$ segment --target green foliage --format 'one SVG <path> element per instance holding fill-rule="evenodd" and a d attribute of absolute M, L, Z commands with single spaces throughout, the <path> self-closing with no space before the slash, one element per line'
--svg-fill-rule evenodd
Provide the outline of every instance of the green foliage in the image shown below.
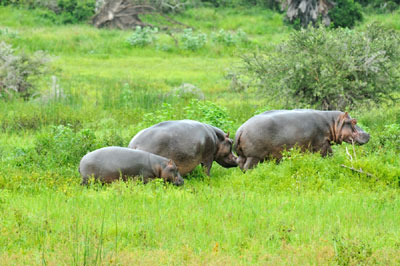
<path fill-rule="evenodd" d="M 37 136 L 35 142 L 35 149 L 38 155 L 39 156 L 49 158 L 45 161 L 51 165 L 71 165 L 76 166 L 79 162 L 83 155 L 95 149 L 97 145 L 96 141 L 96 137 L 93 131 L 87 129 L 83 129 L 77 132 L 73 131 L 73 128 L 61 125 L 59 126 L 52 126 L 49 131 L 45 131 Z"/>
<path fill-rule="evenodd" d="M 329 30 L 323 27 L 317 28 L 311 28 L 293 33 L 287 42 L 279 46 L 275 53 L 269 55 L 261 54 L 244 57 L 244 73 L 254 78 L 259 86 L 266 92 L 282 99 L 297 106 L 310 106 L 325 109 L 343 109 L 351 107 L 355 104 L 371 102 L 379 103 L 389 100 L 393 100 L 400 87 L 399 71 L 400 57 L 400 33 L 372 23 L 363 33 L 346 29 Z"/>
<path fill-rule="evenodd" d="M 19 96 L 27 98 L 35 92 L 34 81 L 44 74 L 46 71 L 47 64 L 49 59 L 43 52 L 37 52 L 31 56 L 25 53 L 18 53 L 9 45 L 2 41 L 0 44 L 0 98 L 11 98 L 14 96 Z"/>
<path fill-rule="evenodd" d="M 235 33 L 227 31 L 221 29 L 217 32 L 211 34 L 211 38 L 214 42 L 223 44 L 224 45 L 229 46 L 233 46 L 237 45 L 241 43 L 247 43 L 248 39 L 247 35 L 244 31 L 240 30 Z"/>
<path fill-rule="evenodd" d="M 336 237 L 333 239 L 335 250 L 335 260 L 338 265 L 356 265 L 373 263 L 374 262 L 371 258 L 373 252 L 371 247 L 369 243 L 360 241 L 356 239 L 349 239 L 342 237 Z"/>
<path fill-rule="evenodd" d="M 232 9 L 192 8 L 178 15 L 178 20 L 208 34 L 221 29 L 236 31 L 242 28 L 251 38 L 255 46 L 238 45 L 228 46 L 213 42 L 194 52 L 177 48 L 168 53 L 151 47 L 132 48 L 124 41 L 132 32 L 91 28 L 87 25 L 56 25 L 49 19 L 45 19 L 38 11 L 9 7 L 0 7 L 0 24 L 11 32 L 18 32 L 18 38 L 5 33 L 0 37 L 31 54 L 38 50 L 45 50 L 58 58 L 52 63 L 61 70 L 57 77 L 66 99 L 47 101 L 41 97 L 28 101 L 17 99 L 0 103 L 0 265 L 85 265 L 214 265 L 328 265 L 341 263 L 399 265 L 400 205 L 399 183 L 400 171 L 399 150 L 396 145 L 400 121 L 399 105 L 361 106 L 350 113 L 372 137 L 368 144 L 353 148 L 347 144 L 333 146 L 334 155 L 323 159 L 319 154 L 301 153 L 295 149 L 287 151 L 281 164 L 266 161 L 244 175 L 238 168 L 225 169 L 214 162 L 211 177 L 205 176 L 200 166 L 186 180 L 183 187 L 166 186 L 160 179 L 145 185 L 139 182 L 117 182 L 110 185 L 93 184 L 88 187 L 81 187 L 78 166 L 79 159 L 89 150 L 111 145 L 126 146 L 135 133 L 141 129 L 165 120 L 192 118 L 219 126 L 231 134 L 256 111 L 286 107 L 281 103 L 250 89 L 241 94 L 228 91 L 229 82 L 224 79 L 225 69 L 239 61 L 238 55 L 256 50 L 269 51 L 273 45 L 287 39 L 290 29 L 282 25 L 282 14 L 258 8 Z M 170 91 L 183 83 L 191 83 L 201 88 L 207 101 L 195 101 L 191 95 L 173 95 Z M 382 15 L 366 15 L 366 20 L 380 20 L 394 29 L 400 29 L 398 13 Z M 40 78 L 37 85 L 42 95 L 49 91 L 49 80 Z M 160 42 L 174 46 L 170 37 L 160 34 Z M 372 176 L 341 167 L 342 164 L 363 170 Z M 346 147 L 354 157 L 351 162 L 346 154 Z"/>
<path fill-rule="evenodd" d="M 185 49 L 195 51 L 205 46 L 205 45 L 207 41 L 207 35 L 203 33 L 194 33 L 192 29 L 188 28 L 189 29 L 184 29 L 183 34 L 181 37 L 181 40 L 183 45 L 183 49 Z"/>
<path fill-rule="evenodd" d="M 366 8 L 371 9 L 375 12 L 384 13 L 388 12 L 392 12 L 398 9 L 400 4 L 400 0 L 354 0 L 359 3 L 363 6 L 368 7 Z"/>
<path fill-rule="evenodd" d="M 132 34 L 127 40 L 130 45 L 134 46 L 143 47 L 152 44 L 154 44 L 156 40 L 156 36 L 154 35 L 158 32 L 157 28 L 152 29 L 149 27 L 143 27 L 137 26 L 135 30 Z"/>
<path fill-rule="evenodd" d="M 96 0 L 7 0 L 2 2 L 3 5 L 16 5 L 26 7 L 32 9 L 45 9 L 51 12 L 42 12 L 43 16 L 52 20 L 57 23 L 67 24 L 72 23 L 76 23 L 88 20 L 92 16 L 94 15 L 95 10 L 95 6 Z"/>
<path fill-rule="evenodd" d="M 221 129 L 225 131 L 225 132 L 229 131 L 233 131 L 233 123 L 230 117 L 229 117 L 227 109 L 209 101 L 200 101 L 196 99 L 192 99 L 184 109 L 185 113 L 185 117 L 189 119 L 195 120 L 212 125 Z"/>
<path fill-rule="evenodd" d="M 329 12 L 328 14 L 333 23 L 333 27 L 346 27 L 350 28 L 354 27 L 357 21 L 361 21 L 363 17 L 362 15 L 361 8 L 360 4 L 354 2 L 354 0 L 336 0 L 335 2 L 336 4 Z"/>
<path fill-rule="evenodd" d="M 383 146 L 383 147 L 392 148 L 400 150 L 400 124 L 387 124 L 389 125 L 385 125 L 384 129 L 380 135 L 378 136 L 379 142 L 379 144 Z"/>
<path fill-rule="evenodd" d="M 245 7 L 254 6 L 266 8 L 276 10 L 280 10 L 280 1 L 276 0 L 200 0 L 205 3 L 210 3 L 216 7 Z"/>
<path fill-rule="evenodd" d="M 109 146 L 124 146 L 124 140 L 116 131 L 112 130 L 105 134 L 98 136 L 90 129 L 75 130 L 70 126 L 58 125 L 60 126 L 50 126 L 34 136 L 33 149 L 22 149 L 18 148 L 13 151 L 9 161 L 13 165 L 29 170 L 33 168 L 45 170 L 69 168 L 75 169 L 84 155 L 89 152 L 102 147 Z"/>
<path fill-rule="evenodd" d="M 221 129 L 227 131 L 233 130 L 233 123 L 228 114 L 226 108 L 221 107 L 209 101 L 201 101 L 197 99 L 192 99 L 182 108 L 181 106 L 164 103 L 162 107 L 153 112 L 146 113 L 143 118 L 143 122 L 141 127 L 147 127 L 163 121 L 171 120 L 186 119 L 190 119 L 195 120 L 212 125 Z"/>
<path fill-rule="evenodd" d="M 58 13 L 62 16 L 63 23 L 74 23 L 88 20 L 92 16 L 94 15 L 95 5 L 96 0 L 58 0 L 57 4 L 57 8 L 59 9 Z"/>

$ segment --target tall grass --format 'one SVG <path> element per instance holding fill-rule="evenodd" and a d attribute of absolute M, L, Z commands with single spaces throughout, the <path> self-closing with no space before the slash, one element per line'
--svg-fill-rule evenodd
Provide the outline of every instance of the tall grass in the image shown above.
<path fill-rule="evenodd" d="M 286 38 L 291 30 L 282 24 L 282 15 L 266 10 L 213 9 L 207 8 L 188 10 L 175 18 L 208 34 L 221 28 L 228 30 L 244 30 L 252 40 L 252 44 L 229 47 L 211 44 L 194 52 L 174 48 L 170 51 L 163 51 L 154 46 L 139 48 L 130 47 L 125 40 L 132 32 L 93 29 L 88 25 L 56 26 L 39 12 L 0 7 L 0 28 L 8 30 L 0 38 L 27 52 L 43 49 L 54 56 L 53 66 L 63 97 L 52 97 L 51 77 L 44 77 L 38 85 L 40 94 L 31 101 L 13 100 L 0 102 L 0 264 L 11 265 L 100 265 L 119 264 L 170 265 L 228 264 L 237 265 L 317 264 L 322 265 L 399 264 L 399 188 L 400 110 L 398 106 L 363 107 L 349 112 L 372 137 L 366 146 L 355 147 L 355 157 L 351 161 L 345 148 L 354 156 L 352 145 L 334 146 L 334 156 L 322 159 L 319 154 L 301 154 L 295 150 L 287 151 L 282 163 L 266 162 L 244 175 L 239 169 L 225 169 L 214 163 L 211 177 L 205 176 L 200 166 L 186 179 L 183 187 L 178 188 L 156 180 L 146 185 L 133 181 L 103 186 L 99 184 L 81 188 L 77 164 L 86 151 L 109 145 L 125 145 L 140 130 L 162 120 L 191 118 L 220 125 L 233 132 L 248 118 L 261 111 L 281 107 L 266 96 L 256 93 L 239 93 L 231 91 L 225 76 L 229 67 L 238 62 L 240 54 L 258 49 L 266 49 Z M 206 99 L 199 101 L 177 97 L 172 90 L 183 83 L 191 83 L 202 89 Z M 396 13 L 381 19 L 396 29 Z M 357 169 L 361 168 L 368 175 L 344 168 L 342 164 Z M 377 18 L 381 15 L 368 15 L 367 20 Z M 171 41 L 167 35 L 161 35 L 165 42 Z"/>

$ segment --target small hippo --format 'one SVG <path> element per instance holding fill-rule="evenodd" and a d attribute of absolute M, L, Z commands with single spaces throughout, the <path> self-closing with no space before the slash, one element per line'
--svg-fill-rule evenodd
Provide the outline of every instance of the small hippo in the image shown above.
<path fill-rule="evenodd" d="M 88 179 L 92 176 L 104 183 L 110 183 L 122 177 L 125 182 L 128 177 L 142 176 L 145 184 L 149 179 L 156 178 L 161 178 L 178 186 L 184 183 L 183 179 L 180 175 L 175 164 L 172 160 L 147 152 L 120 147 L 105 147 L 86 154 L 81 160 L 79 168 L 79 171 L 82 177 L 82 185 L 86 185 L 88 183 Z"/>
<path fill-rule="evenodd" d="M 280 160 L 282 156 L 281 152 L 285 149 L 289 149 L 297 145 L 304 151 L 308 149 L 313 152 L 319 151 L 323 157 L 332 153 L 331 142 L 339 144 L 343 142 L 354 143 L 361 145 L 369 141 L 370 135 L 365 132 L 356 125 L 357 121 L 349 116 L 347 112 L 333 111 L 321 111 L 305 109 L 298 110 L 275 110 L 262 113 L 251 118 L 242 125 L 238 130 L 236 134 L 234 149 L 239 156 L 238 161 L 239 167 L 245 171 L 252 168 L 260 162 L 266 159 L 273 158 Z"/>
<path fill-rule="evenodd" d="M 202 164 L 206 169 L 207 175 L 210 175 L 210 170 L 214 160 L 223 167 L 228 168 L 237 166 L 237 159 L 232 152 L 232 141 L 229 137 L 229 134 L 225 134 L 222 130 L 210 125 L 191 120 L 180 120 L 176 121 L 170 121 L 162 122 L 151 127 L 141 131 L 133 138 L 129 144 L 129 148 L 147 151 L 156 154 L 173 159 L 177 166 L 181 175 L 187 174 L 194 170 L 197 165 Z"/>

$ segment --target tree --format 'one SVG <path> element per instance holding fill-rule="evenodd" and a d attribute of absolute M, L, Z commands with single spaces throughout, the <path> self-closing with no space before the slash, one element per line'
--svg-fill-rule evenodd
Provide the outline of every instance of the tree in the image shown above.
<path fill-rule="evenodd" d="M 286 15 L 288 20 L 293 23 L 295 20 L 299 20 L 299 24 L 303 27 L 307 27 L 311 22 L 314 26 L 320 16 L 324 24 L 328 26 L 330 23 L 330 19 L 328 15 L 329 10 L 334 7 L 334 3 L 330 0 L 285 0 L 282 4 L 282 8 L 285 9 L 287 8 L 287 12 Z"/>
<path fill-rule="evenodd" d="M 92 20 L 92 24 L 97 27 L 103 27 L 123 29 L 132 29 L 138 26 L 143 27 L 153 27 L 153 25 L 144 22 L 140 19 L 140 15 L 149 14 L 158 14 L 162 16 L 171 23 L 186 26 L 186 25 L 174 20 L 165 14 L 167 12 L 176 12 L 185 6 L 187 2 L 180 2 L 176 0 L 176 2 L 170 2 L 167 0 L 159 0 L 153 1 L 149 0 L 145 1 L 135 0 L 108 0 L 98 9 L 97 13 Z"/>

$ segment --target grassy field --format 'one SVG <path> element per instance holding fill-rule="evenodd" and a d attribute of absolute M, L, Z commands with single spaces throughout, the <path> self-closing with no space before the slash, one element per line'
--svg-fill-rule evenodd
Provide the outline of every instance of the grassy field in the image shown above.
<path fill-rule="evenodd" d="M 52 68 L 64 96 L 54 98 L 50 74 L 38 81 L 41 95 L 30 101 L 14 100 L 0 102 L 0 265 L 200 265 L 283 265 L 343 265 L 400 265 L 400 194 L 400 106 L 360 107 L 349 112 L 371 136 L 368 145 L 353 148 L 347 144 L 335 146 L 333 157 L 322 158 L 317 154 L 301 154 L 295 150 L 287 152 L 279 165 L 267 162 L 244 174 L 238 169 L 224 169 L 215 163 L 208 178 L 199 168 L 186 179 L 183 188 L 166 185 L 157 180 L 146 185 L 134 181 L 103 186 L 96 184 L 81 188 L 77 168 L 80 158 L 87 152 L 103 146 L 116 145 L 125 146 L 138 131 L 162 120 L 190 118 L 214 124 L 232 133 L 247 119 L 260 111 L 283 107 L 263 94 L 233 92 L 226 76 L 230 68 L 240 63 L 240 55 L 257 50 L 267 51 L 287 38 L 292 30 L 282 23 L 282 14 L 254 9 L 190 9 L 175 18 L 209 35 L 220 30 L 244 30 L 251 42 L 230 46 L 210 41 L 198 51 L 189 51 L 174 46 L 173 41 L 167 34 L 161 33 L 157 44 L 142 48 L 131 47 L 126 41 L 132 32 L 95 29 L 88 25 L 54 25 L 38 11 L 0 7 L 0 39 L 12 44 L 17 50 L 31 53 L 42 49 L 53 57 Z M 192 83 L 203 90 L 205 100 L 176 97 L 172 90 L 183 83 Z M 371 14 L 356 28 L 362 30 L 367 23 L 378 20 L 395 29 L 400 30 L 400 12 L 387 15 Z M 341 164 L 361 168 L 372 177 L 343 168 Z M 161 49 L 159 43 L 168 45 L 169 49 Z"/>

